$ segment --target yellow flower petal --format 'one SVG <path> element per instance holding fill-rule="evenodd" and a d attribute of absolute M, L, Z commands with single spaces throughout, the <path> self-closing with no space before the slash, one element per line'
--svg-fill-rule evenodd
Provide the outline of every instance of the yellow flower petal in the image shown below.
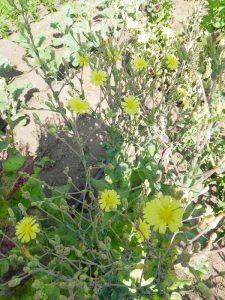
<path fill-rule="evenodd" d="M 78 59 L 78 64 L 83 67 L 83 66 L 87 66 L 89 63 L 89 57 L 85 55 L 78 55 L 77 61 Z"/>
<path fill-rule="evenodd" d="M 36 238 L 36 233 L 40 232 L 39 224 L 37 224 L 35 218 L 33 217 L 27 216 L 29 217 L 24 217 L 16 226 L 16 234 L 19 240 L 21 240 L 22 243 L 26 243 L 30 241 L 31 240 Z"/>
<path fill-rule="evenodd" d="M 179 61 L 177 57 L 173 55 L 169 54 L 168 56 L 167 54 L 166 61 L 166 62 L 168 69 L 172 70 L 176 70 L 177 69 L 179 65 Z"/>
<path fill-rule="evenodd" d="M 101 209 L 106 211 L 107 212 L 113 211 L 113 210 L 117 209 L 117 206 L 121 204 L 120 198 L 116 191 L 112 190 L 104 190 L 102 193 L 99 201 Z"/>
<path fill-rule="evenodd" d="M 89 113 L 90 111 L 90 107 L 88 102 L 84 100 L 83 101 L 80 97 L 76 97 L 76 98 L 70 100 L 68 104 L 69 108 L 73 111 L 78 114 L 82 114 Z"/>
<path fill-rule="evenodd" d="M 130 115 L 134 115 L 138 113 L 140 109 L 140 105 L 138 99 L 137 99 L 133 96 L 129 96 L 125 98 L 123 104 L 122 102 L 122 106 L 125 112 Z"/>
<path fill-rule="evenodd" d="M 179 202 L 171 197 L 169 196 L 161 196 L 160 198 L 156 199 L 153 200 L 147 203 L 146 202 L 146 206 L 144 210 L 144 219 L 150 226 L 154 226 L 154 230 L 159 230 L 160 233 L 164 234 L 166 231 L 167 226 L 168 226 L 171 232 L 175 232 L 180 228 L 182 224 L 183 210 L 180 206 Z"/>
<path fill-rule="evenodd" d="M 93 72 L 92 70 L 91 77 L 91 83 L 97 86 L 100 86 L 104 84 L 107 79 L 107 75 L 106 72 L 105 72 L 101 70 L 94 70 Z"/>
<path fill-rule="evenodd" d="M 149 224 L 148 224 L 144 221 L 140 220 L 139 224 L 138 225 L 138 229 L 134 228 L 134 233 L 137 238 L 138 242 L 142 242 L 146 239 L 148 240 L 150 236 L 150 231 Z"/>
<path fill-rule="evenodd" d="M 161 223 L 159 226 L 159 231 L 161 234 L 165 234 L 166 230 L 166 223 Z"/>
<path fill-rule="evenodd" d="M 136 57 L 133 61 L 133 64 L 138 71 L 140 71 L 146 68 L 147 68 L 148 64 L 146 60 L 140 57 Z"/>

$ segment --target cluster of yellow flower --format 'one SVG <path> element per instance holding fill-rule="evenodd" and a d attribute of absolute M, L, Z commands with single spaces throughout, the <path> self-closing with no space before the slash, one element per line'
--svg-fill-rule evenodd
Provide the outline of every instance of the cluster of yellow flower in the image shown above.
<path fill-rule="evenodd" d="M 135 228 L 135 233 L 137 236 L 138 240 L 142 241 L 150 237 L 150 232 L 149 227 L 153 225 L 153 230 L 158 231 L 163 234 L 166 232 L 167 226 L 171 232 L 177 232 L 182 225 L 183 209 L 178 201 L 170 196 L 161 195 L 160 197 L 146 203 L 143 214 L 144 221 L 140 220 L 138 227 L 139 229 Z M 121 204 L 120 197 L 115 190 L 105 190 L 101 195 L 99 202 L 101 209 L 107 212 L 113 211 L 117 209 L 117 206 Z"/>
<path fill-rule="evenodd" d="M 167 196 L 162 196 L 147 203 L 143 215 L 144 221 L 140 220 L 138 227 L 135 230 L 138 240 L 142 241 L 150 237 L 150 232 L 149 227 L 153 226 L 153 230 L 157 230 L 161 233 L 165 233 L 168 226 L 171 232 L 177 231 L 182 224 L 183 209 L 180 206 L 179 202 L 171 197 Z M 35 238 L 40 231 L 39 224 L 37 224 L 34 217 L 29 216 L 24 218 L 16 225 L 16 234 L 18 238 L 22 243 L 26 243 Z M 117 206 L 121 204 L 120 197 L 115 190 L 105 190 L 101 195 L 99 202 L 102 210 L 109 212 L 117 209 Z M 140 113 L 140 100 L 133 95 L 125 97 L 122 105 L 123 111 L 131 116 Z M 77 114 L 81 114 L 90 113 L 90 104 L 85 100 L 77 97 L 68 101 L 68 105 L 71 110 Z M 90 79 L 91 83 L 97 86 L 102 86 L 107 80 L 107 73 L 102 70 L 93 70 Z M 143 57 L 135 57 L 132 62 L 134 67 L 137 71 L 142 71 L 148 67 L 148 63 Z M 179 65 L 179 59 L 170 53 L 166 58 L 166 64 L 169 70 L 173 70 L 177 69 Z M 82 67 L 89 65 L 89 57 L 85 55 L 78 55 L 78 64 Z"/>
<path fill-rule="evenodd" d="M 68 103 L 68 105 L 71 110 L 77 114 L 82 114 L 89 113 L 90 111 L 90 107 L 89 103 L 85 100 L 84 100 L 79 97 L 75 97 L 77 98 L 71 99 Z M 140 109 L 140 107 L 139 100 L 133 96 L 127 96 L 122 103 L 122 106 L 125 112 L 130 115 L 134 115 L 138 113 Z"/>
<path fill-rule="evenodd" d="M 71 110 L 77 114 L 82 114 L 89 113 L 90 111 L 90 106 L 88 102 L 84 100 L 79 97 L 75 97 L 77 98 L 71 99 L 68 103 L 68 105 Z M 125 112 L 130 115 L 134 115 L 139 113 L 140 109 L 140 104 L 138 99 L 133 96 L 127 96 L 122 103 L 122 106 Z"/>
<path fill-rule="evenodd" d="M 149 239 L 150 235 L 150 226 L 153 226 L 153 230 L 158 231 L 162 234 L 166 233 L 167 226 L 171 232 L 177 232 L 182 225 L 183 209 L 178 201 L 171 197 L 163 195 L 150 201 L 146 203 L 143 214 L 144 221 L 140 219 L 139 225 L 134 230 L 135 234 L 140 242 L 144 241 L 144 239 Z M 16 234 L 18 238 L 22 243 L 26 243 L 35 238 L 40 231 L 39 225 L 36 221 L 34 217 L 30 216 L 26 216 L 16 225 Z M 100 208 L 104 211 L 108 212 L 115 211 L 121 203 L 120 197 L 118 193 L 114 190 L 104 190 L 101 195 L 99 200 Z"/>
<path fill-rule="evenodd" d="M 88 102 L 83 99 L 79 98 L 81 97 L 77 97 L 71 100 L 70 100 L 68 105 L 71 110 L 77 114 L 82 114 L 89 113 L 90 111 L 90 106 Z M 139 113 L 140 108 L 140 104 L 138 99 L 134 96 L 130 95 L 126 97 L 122 103 L 122 106 L 126 114 L 133 115 Z M 94 70 L 91 72 L 91 76 L 90 80 L 92 84 L 96 86 L 100 86 L 104 85 L 107 80 L 107 74 L 105 71 L 101 70 Z M 146 60 L 140 57 L 136 57 L 133 61 L 133 64 L 136 70 L 140 71 L 147 68 L 148 64 Z M 78 64 L 83 67 L 88 65 L 89 63 L 89 57 L 85 55 L 78 55 Z"/>
<path fill-rule="evenodd" d="M 122 103 L 122 107 L 124 110 L 124 112 L 132 116 L 139 113 L 140 109 L 140 101 L 134 95 L 130 95 L 126 97 Z M 76 97 L 76 98 L 69 101 L 69 108 L 77 114 L 84 114 L 90 112 L 90 107 L 89 103 L 80 97 Z M 90 80 L 93 85 L 97 86 L 101 86 L 105 84 L 107 80 L 107 73 L 102 70 L 92 70 Z M 148 62 L 142 57 L 137 56 L 133 59 L 132 63 L 135 69 L 140 72 L 141 71 L 148 68 Z M 175 56 L 169 53 L 166 57 L 166 65 L 168 69 L 173 70 L 177 69 L 179 65 L 179 59 Z M 78 55 L 78 64 L 83 67 L 89 65 L 89 57 L 85 55 Z"/>
<path fill-rule="evenodd" d="M 172 54 L 168 54 L 166 57 L 166 64 L 167 68 L 173 71 L 177 69 L 179 65 L 179 60 L 176 56 Z M 148 66 L 148 62 L 143 58 L 141 57 L 137 57 L 133 60 L 133 64 L 135 68 L 137 71 L 141 71 L 147 68 Z"/>
<path fill-rule="evenodd" d="M 79 114 L 85 114 L 90 113 L 90 105 L 86 100 L 79 98 L 81 97 L 77 97 L 68 101 L 68 106 L 74 113 Z M 100 86 L 104 84 L 107 79 L 107 73 L 101 70 L 93 70 L 91 74 L 91 83 L 97 86 Z M 84 66 L 87 64 L 88 64 L 88 58 L 87 58 L 83 56 L 80 56 L 78 57 L 79 65 Z"/>

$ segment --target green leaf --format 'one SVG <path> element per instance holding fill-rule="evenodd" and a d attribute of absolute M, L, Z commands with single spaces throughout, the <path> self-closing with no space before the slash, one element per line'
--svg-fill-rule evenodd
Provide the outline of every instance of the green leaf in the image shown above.
<path fill-rule="evenodd" d="M 58 28 L 58 22 L 51 22 L 50 25 L 51 28 L 56 29 Z"/>
<path fill-rule="evenodd" d="M 20 285 L 21 281 L 21 278 L 17 277 L 13 277 L 8 283 L 8 286 L 11 288 L 13 288 L 19 285 Z"/>
<path fill-rule="evenodd" d="M 45 41 L 46 39 L 46 37 L 45 36 L 41 36 L 39 39 L 37 47 L 41 47 Z"/>
<path fill-rule="evenodd" d="M 1 151 L 5 150 L 8 146 L 9 145 L 8 142 L 4 141 L 0 141 L 0 151 Z"/>
<path fill-rule="evenodd" d="M 9 173 L 18 171 L 24 164 L 25 162 L 25 158 L 17 151 L 12 152 L 14 153 L 10 153 L 8 158 L 7 159 L 3 161 L 3 167 L 4 171 Z"/>
<path fill-rule="evenodd" d="M 9 261 L 6 259 L 1 259 L 0 262 L 0 276 L 2 276 L 6 273 L 8 272 L 9 268 Z"/>
<path fill-rule="evenodd" d="M 73 276 L 74 272 L 74 270 L 70 265 L 69 263 L 62 263 L 60 266 L 62 273 L 66 275 Z"/>
<path fill-rule="evenodd" d="M 212 299 L 213 295 L 210 289 L 205 283 L 201 282 L 199 282 L 197 286 L 197 288 L 204 298 L 204 299 L 208 300 Z"/>
<path fill-rule="evenodd" d="M 182 300 L 182 299 L 181 295 L 177 292 L 173 292 L 171 295 L 170 300 Z"/>
<path fill-rule="evenodd" d="M 59 286 L 55 285 L 49 285 L 47 289 L 46 290 L 48 297 L 49 300 L 51 300 L 58 299 L 58 298 L 60 295 L 60 290 Z"/>
<path fill-rule="evenodd" d="M 32 196 L 32 200 L 35 202 L 41 201 L 43 199 L 44 195 L 41 182 L 38 180 L 40 175 L 40 171 L 39 167 L 36 167 L 35 165 L 34 172 L 33 176 L 30 176 L 27 182 L 24 184 L 23 189 L 29 192 Z"/>
<path fill-rule="evenodd" d="M 149 147 L 149 152 L 150 156 L 154 157 L 153 156 L 157 153 L 157 145 L 155 144 L 151 144 Z"/>
<path fill-rule="evenodd" d="M 61 38 L 53 38 L 52 42 L 52 46 L 55 47 L 59 47 L 63 46 L 63 42 Z"/>
<path fill-rule="evenodd" d="M 2 200 L 1 202 L 0 200 L 0 207 L 1 205 L 0 212 L 0 218 L 3 219 L 7 216 L 8 210 L 8 203 L 6 201 Z"/>
<path fill-rule="evenodd" d="M 33 113 L 34 120 L 36 124 L 40 126 L 42 124 L 40 119 L 38 115 L 39 114 Z"/>
<path fill-rule="evenodd" d="M 106 189 L 111 189 L 111 187 L 108 183 L 103 180 L 97 180 L 93 178 L 91 178 L 91 183 L 96 190 L 101 191 L 105 190 Z"/>

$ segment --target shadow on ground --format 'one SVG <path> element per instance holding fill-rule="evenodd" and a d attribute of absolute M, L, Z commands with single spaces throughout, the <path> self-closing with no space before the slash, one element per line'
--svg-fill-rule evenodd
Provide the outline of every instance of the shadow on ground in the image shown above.
<path fill-rule="evenodd" d="M 0 70 L 0 77 L 7 79 L 8 79 L 8 80 L 21 75 L 24 73 L 20 71 L 15 67 L 10 66 L 8 67 L 4 67 L 6 68 L 1 67 Z"/>
<path fill-rule="evenodd" d="M 85 170 L 81 160 L 81 152 L 80 147 L 75 136 L 72 132 L 65 131 L 65 126 L 58 126 L 58 133 L 50 134 L 46 127 L 42 127 L 41 130 L 39 140 L 39 147 L 36 155 L 40 158 L 46 158 L 47 161 L 41 173 L 41 179 L 50 186 L 61 186 L 67 184 L 67 176 L 64 170 L 68 168 L 68 175 L 71 177 L 74 184 L 74 189 L 81 190 L 86 185 L 86 179 Z M 87 166 L 91 166 L 93 175 L 98 169 L 100 164 L 105 158 L 105 151 L 103 145 L 106 135 L 106 126 L 95 119 L 91 116 L 85 116 L 78 118 L 77 123 L 78 130 L 83 141 L 83 147 L 87 163 Z"/>

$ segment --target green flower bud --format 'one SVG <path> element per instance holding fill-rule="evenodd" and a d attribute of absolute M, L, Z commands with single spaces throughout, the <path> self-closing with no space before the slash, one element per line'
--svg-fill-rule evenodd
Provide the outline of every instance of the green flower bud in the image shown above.
<path fill-rule="evenodd" d="M 99 241 L 99 248 L 104 251 L 105 250 L 107 250 L 107 247 L 103 242 Z"/>
<path fill-rule="evenodd" d="M 85 274 L 81 274 L 79 278 L 80 278 L 80 280 L 84 281 L 89 277 Z"/>
<path fill-rule="evenodd" d="M 24 261 L 24 257 L 20 256 L 18 258 L 18 262 L 21 263 L 25 262 Z"/>
<path fill-rule="evenodd" d="M 107 260 L 108 259 L 107 255 L 106 255 L 102 253 L 100 253 L 99 257 L 100 255 L 100 259 L 101 257 L 103 260 Z"/>
<path fill-rule="evenodd" d="M 36 289 L 37 290 L 41 289 L 42 283 L 38 280 L 37 279 L 33 281 L 35 282 L 32 283 L 32 288 Z"/>

